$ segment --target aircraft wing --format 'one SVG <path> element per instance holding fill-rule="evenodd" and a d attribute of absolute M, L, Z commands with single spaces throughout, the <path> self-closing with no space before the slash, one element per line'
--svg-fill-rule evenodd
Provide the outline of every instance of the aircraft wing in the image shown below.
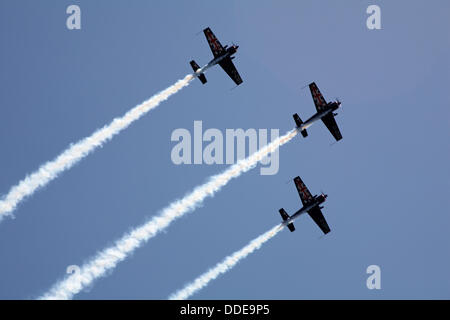
<path fill-rule="evenodd" d="M 236 84 L 237 85 L 241 84 L 243 81 L 240 76 L 230 57 L 227 58 L 222 60 L 219 64 L 230 77 Z"/>
<path fill-rule="evenodd" d="M 323 96 L 315 83 L 316 82 L 312 82 L 309 86 L 313 99 L 315 105 L 318 112 L 322 111 L 322 110 L 327 104 Z"/>
<path fill-rule="evenodd" d="M 310 202 L 313 198 L 310 192 L 299 176 L 298 175 L 295 179 L 294 177 L 294 182 L 295 184 L 300 197 L 303 205 L 304 205 Z"/>
<path fill-rule="evenodd" d="M 325 234 L 329 233 L 330 231 L 330 229 L 319 207 L 317 206 L 307 212 L 314 221 L 320 228 L 323 232 Z"/>
<path fill-rule="evenodd" d="M 215 57 L 222 55 L 224 52 L 225 54 L 225 50 L 219 41 L 209 27 L 203 30 L 209 45 L 211 49 L 214 56 Z"/>
<path fill-rule="evenodd" d="M 337 141 L 341 140 L 342 138 L 342 136 L 338 126 L 332 113 L 329 113 L 321 119 L 325 125 L 331 133 L 336 140 Z"/>

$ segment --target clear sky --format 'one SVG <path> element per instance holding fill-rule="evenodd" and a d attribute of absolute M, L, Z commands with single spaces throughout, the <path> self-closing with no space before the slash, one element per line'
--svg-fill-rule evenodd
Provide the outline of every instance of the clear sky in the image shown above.
<path fill-rule="evenodd" d="M 75 297 L 83 299 L 162 299 L 282 220 L 277 210 L 283 206 L 290 214 L 301 206 L 292 178 L 300 174 L 312 193 L 326 192 L 329 196 L 323 212 L 332 230 L 326 237 L 307 215 L 297 220 L 294 234 L 284 230 L 258 251 L 194 296 L 198 299 L 339 299 L 450 298 L 450 168 L 449 134 L 450 116 L 450 72 L 449 1 L 437 1 L 222 1 L 6 1 L 0 1 L 0 195 L 8 192 L 10 187 L 72 144 L 190 72 L 189 60 L 194 59 L 203 66 L 212 56 L 201 30 L 209 25 L 224 45 L 234 42 L 241 45 L 234 61 L 245 83 L 237 88 L 218 66 L 207 72 L 208 83 L 204 86 L 197 80 L 19 206 L 14 218 L 0 223 L 0 299 L 27 299 L 39 296 L 65 275 L 67 266 L 80 264 L 193 188 L 228 166 L 224 165 L 176 165 L 171 161 L 172 131 L 182 127 L 193 133 L 194 120 L 202 120 L 204 129 L 279 129 L 281 134 L 293 128 L 292 114 L 297 112 L 304 120 L 316 111 L 308 89 L 300 89 L 314 80 L 328 101 L 339 97 L 343 103 L 337 119 L 344 140 L 330 146 L 334 139 L 320 122 L 311 127 L 307 140 L 299 136 L 281 149 L 278 174 L 262 176 L 258 168 L 229 183 L 222 191 L 143 246 L 107 276 L 95 282 L 94 286 Z M 66 29 L 66 8 L 73 3 L 81 7 L 81 30 Z M 366 289 L 366 267 L 377 264 L 381 269 L 381 290 Z M 381 8 L 381 30 L 368 30 L 366 8 L 373 3 Z"/>

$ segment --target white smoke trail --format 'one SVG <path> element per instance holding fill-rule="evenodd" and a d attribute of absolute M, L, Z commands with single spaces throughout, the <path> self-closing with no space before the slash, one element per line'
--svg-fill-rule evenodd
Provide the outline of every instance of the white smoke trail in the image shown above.
<path fill-rule="evenodd" d="M 128 233 L 114 243 L 111 247 L 107 248 L 100 252 L 80 268 L 80 272 L 71 275 L 57 283 L 39 299 L 70 299 L 84 288 L 90 286 L 94 280 L 106 274 L 108 270 L 115 268 L 118 263 L 126 258 L 133 252 L 151 238 L 169 226 L 171 222 L 189 212 L 194 210 L 197 206 L 201 204 L 206 197 L 212 196 L 224 186 L 232 179 L 237 177 L 251 169 L 264 157 L 292 139 L 297 134 L 297 130 L 293 129 L 283 136 L 279 137 L 256 152 L 247 158 L 240 160 L 220 174 L 211 177 L 208 182 L 198 187 L 181 199 L 173 202 L 158 215 L 152 218 L 147 222 Z"/>
<path fill-rule="evenodd" d="M 182 289 L 169 296 L 169 300 L 185 300 L 204 287 L 208 285 L 209 282 L 216 279 L 220 275 L 232 269 L 237 263 L 262 246 L 266 242 L 272 238 L 282 230 L 284 226 L 279 224 L 250 242 L 246 246 L 227 257 L 222 261 L 187 285 Z"/>
<path fill-rule="evenodd" d="M 128 127 L 132 123 L 137 120 L 151 110 L 155 108 L 162 102 L 189 84 L 192 79 L 194 79 L 194 75 L 190 74 L 175 83 L 129 111 L 122 117 L 114 119 L 111 123 L 96 131 L 91 136 L 87 137 L 72 145 L 53 160 L 44 164 L 35 172 L 27 176 L 10 190 L 0 201 L 0 223 L 5 216 L 11 216 L 17 205 L 27 197 L 32 195 L 38 189 L 43 187 L 51 181 L 59 176 L 59 174 L 75 165 L 79 161 L 85 157 L 90 153 L 111 139 L 117 134 Z"/>

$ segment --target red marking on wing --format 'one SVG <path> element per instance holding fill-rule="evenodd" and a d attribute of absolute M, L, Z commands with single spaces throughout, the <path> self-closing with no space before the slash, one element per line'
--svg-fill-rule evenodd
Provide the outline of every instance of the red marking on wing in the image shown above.
<path fill-rule="evenodd" d="M 221 46 L 217 43 L 218 41 L 216 37 L 210 32 L 207 32 L 207 36 L 208 40 L 212 47 L 215 52 L 217 52 L 221 50 Z"/>
<path fill-rule="evenodd" d="M 308 190 L 304 184 L 303 184 L 299 181 L 298 180 L 297 185 L 299 190 L 302 194 L 305 200 L 306 199 L 310 199 L 310 194 L 309 196 Z"/>

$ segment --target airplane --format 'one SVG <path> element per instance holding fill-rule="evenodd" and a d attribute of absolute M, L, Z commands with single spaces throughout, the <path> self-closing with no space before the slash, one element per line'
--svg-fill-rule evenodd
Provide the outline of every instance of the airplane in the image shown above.
<path fill-rule="evenodd" d="M 297 113 L 293 115 L 297 130 L 301 132 L 302 136 L 306 138 L 308 134 L 306 130 L 311 124 L 320 119 L 323 120 L 322 121 L 337 141 L 341 140 L 342 136 L 336 122 L 334 117 L 338 114 L 334 112 L 338 109 L 341 103 L 338 99 L 335 101 L 330 102 L 326 102 L 323 96 L 314 82 L 312 82 L 309 86 L 317 112 L 317 113 L 304 122 L 301 120 Z"/>
<path fill-rule="evenodd" d="M 320 228 L 324 234 L 330 233 L 330 229 L 321 211 L 321 209 L 324 207 L 320 205 L 326 200 L 327 196 L 326 194 L 312 196 L 310 192 L 304 183 L 298 175 L 294 180 L 295 185 L 300 196 L 303 207 L 290 217 L 282 207 L 279 212 L 283 220 L 282 224 L 287 227 L 291 232 L 295 231 L 293 221 L 306 212 L 309 214 L 309 215 Z"/>
<path fill-rule="evenodd" d="M 224 48 L 209 27 L 203 30 L 214 57 L 207 65 L 201 68 L 199 66 L 194 60 L 190 61 L 190 64 L 194 71 L 197 78 L 204 84 L 207 82 L 206 78 L 203 72 L 215 65 L 219 64 L 223 69 L 237 85 L 241 84 L 243 81 L 240 76 L 237 70 L 232 61 L 236 57 L 232 56 L 237 52 L 238 46 L 234 44 L 229 48 L 227 44 Z"/>

